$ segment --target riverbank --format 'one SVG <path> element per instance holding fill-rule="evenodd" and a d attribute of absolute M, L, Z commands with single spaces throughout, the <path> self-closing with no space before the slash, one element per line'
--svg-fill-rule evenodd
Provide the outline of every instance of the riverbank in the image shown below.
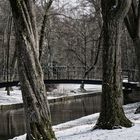
<path fill-rule="evenodd" d="M 99 130 L 91 131 L 97 120 L 99 115 L 99 113 L 96 113 L 92 115 L 86 116 L 76 120 L 64 123 L 54 126 L 53 127 L 54 130 L 57 138 L 57 140 L 140 140 L 140 114 L 134 114 L 135 109 L 140 105 L 140 102 L 136 103 L 130 104 L 123 106 L 125 111 L 126 116 L 134 123 L 134 126 L 130 128 L 126 128 L 111 130 Z M 11 140 L 25 140 L 26 134 L 19 137 L 14 138 Z"/>
<path fill-rule="evenodd" d="M 95 93 L 100 92 L 101 92 L 101 85 L 85 85 L 85 87 L 86 91 L 83 93 L 82 94 L 79 90 L 80 85 L 78 84 L 61 84 L 56 86 L 58 87 L 50 92 L 47 92 L 47 96 L 49 100 L 52 99 L 61 98 L 63 97 L 74 96 L 87 94 L 95 92 Z M 20 107 L 23 102 L 20 88 L 21 87 L 13 87 L 13 91 L 10 91 L 10 95 L 11 96 L 7 95 L 7 90 L 6 92 L 5 88 L 0 88 L 0 110 L 5 108 L 6 109 L 11 108 L 12 105 L 14 109 L 15 104 L 19 104 Z"/>

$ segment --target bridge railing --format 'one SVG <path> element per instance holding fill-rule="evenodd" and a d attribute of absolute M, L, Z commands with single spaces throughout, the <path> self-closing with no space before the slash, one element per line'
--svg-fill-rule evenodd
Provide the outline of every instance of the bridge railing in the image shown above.
<path fill-rule="evenodd" d="M 102 69 L 101 67 L 97 67 L 90 71 L 88 75 L 84 78 L 85 71 L 89 68 L 82 67 L 78 67 L 72 66 L 74 67 L 62 66 L 58 66 L 56 67 L 48 67 L 44 69 L 43 68 L 44 74 L 44 79 L 53 79 L 51 80 L 60 79 L 83 79 L 87 80 L 98 79 L 102 79 Z M 139 71 L 135 70 L 123 70 L 122 72 L 123 78 L 127 78 L 129 82 L 130 81 L 136 81 L 138 80 L 137 73 Z M 18 81 L 19 80 L 19 76 L 17 72 L 16 72 L 13 80 L 9 78 L 11 74 L 9 72 L 7 77 L 7 72 L 2 72 L 4 73 L 0 73 L 0 82 L 14 81 Z M 8 81 L 7 79 L 8 77 Z"/>
<path fill-rule="evenodd" d="M 131 81 L 135 82 L 139 81 L 138 74 L 138 70 L 134 69 L 128 70 L 129 69 L 124 69 L 123 68 L 122 73 L 123 78 L 127 78 L 129 80 L 127 81 Z"/>
<path fill-rule="evenodd" d="M 89 74 L 84 78 L 84 75 L 87 68 L 83 67 L 70 67 L 62 66 L 60 67 L 50 67 L 46 70 L 44 70 L 44 75 L 45 79 L 84 79 L 82 78 L 87 79 L 102 79 L 101 74 L 101 70 L 99 67 L 97 70 L 97 68 L 93 70 L 91 70 Z"/>

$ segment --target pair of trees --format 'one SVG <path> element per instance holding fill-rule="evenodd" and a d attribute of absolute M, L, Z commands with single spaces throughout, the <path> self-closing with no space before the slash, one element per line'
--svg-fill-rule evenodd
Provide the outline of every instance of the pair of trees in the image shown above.
<path fill-rule="evenodd" d="M 18 65 L 23 98 L 24 103 L 25 107 L 27 131 L 27 135 L 29 140 L 34 139 L 38 140 L 41 139 L 46 140 L 50 140 L 55 139 L 55 136 L 51 126 L 51 122 L 49 106 L 47 101 L 45 87 L 43 81 L 43 75 L 39 60 L 40 56 L 39 53 L 39 49 L 41 54 L 42 47 L 43 37 L 45 26 L 42 27 L 40 43 L 37 31 L 35 15 L 34 9 L 35 1 L 33 0 L 9 0 L 10 4 L 11 4 L 14 21 L 16 29 L 16 36 L 18 48 L 17 54 L 18 58 Z M 120 56 L 120 42 L 121 28 L 125 17 L 129 10 L 131 4 L 131 0 L 102 0 L 101 2 L 103 19 L 104 23 L 103 24 L 103 84 L 102 105 L 102 109 L 97 123 L 97 127 L 102 128 L 112 129 L 121 126 L 130 127 L 132 124 L 125 116 L 122 108 L 119 102 L 119 98 L 122 93 L 122 89 L 120 73 L 121 59 L 117 56 Z M 44 17 L 43 23 L 45 25 L 46 17 Z"/>

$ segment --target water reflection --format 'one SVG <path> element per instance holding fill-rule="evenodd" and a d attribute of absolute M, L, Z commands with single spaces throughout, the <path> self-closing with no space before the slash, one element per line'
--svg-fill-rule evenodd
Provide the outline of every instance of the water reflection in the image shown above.
<path fill-rule="evenodd" d="M 53 125 L 55 125 L 59 123 L 62 123 L 67 121 L 76 119 L 81 117 L 87 115 L 97 112 L 100 110 L 101 94 L 102 93 L 97 93 L 92 94 L 87 94 L 83 95 L 73 96 L 62 98 L 53 99 L 49 101 L 50 103 L 50 107 L 52 118 Z M 8 138 L 12 138 L 15 136 L 21 135 L 25 133 L 26 130 L 25 125 L 24 110 L 22 109 L 16 109 L 18 110 L 14 110 L 0 111 L 0 121 L 1 119 L 0 126 L 0 140 L 7 140 Z"/>
<path fill-rule="evenodd" d="M 19 109 L 17 110 L 12 110 L 4 111 L 0 111 L 0 121 L 1 119 L 0 124 L 0 140 L 7 140 L 8 138 L 12 138 L 14 136 L 22 134 L 25 132 L 24 114 L 24 110 L 23 109 Z"/>

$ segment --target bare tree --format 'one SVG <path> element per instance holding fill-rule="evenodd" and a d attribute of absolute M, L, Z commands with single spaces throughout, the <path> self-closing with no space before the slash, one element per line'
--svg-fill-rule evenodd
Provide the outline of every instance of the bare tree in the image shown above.
<path fill-rule="evenodd" d="M 0 58 L 1 66 L 0 64 L 1 70 L 1 79 L 6 81 L 7 77 L 6 74 L 7 76 L 7 62 L 9 61 L 6 61 L 10 58 L 7 57 L 8 51 L 7 49 L 9 45 L 8 46 L 8 41 L 10 37 L 11 39 L 11 35 L 8 35 L 12 33 L 9 33 L 11 29 L 10 29 L 8 25 L 10 25 L 9 18 L 10 20 L 9 16 L 10 12 L 9 8 L 10 9 L 7 1 L 5 0 L 2 1 L 2 0 L 0 2 L 0 34 L 2 38 L 1 38 L 0 42 L 2 47 L 1 48 L 1 60 Z"/>
<path fill-rule="evenodd" d="M 120 102 L 119 103 L 119 98 L 121 98 L 122 94 L 121 70 L 121 60 L 120 55 L 121 57 L 120 39 L 122 31 L 122 26 L 124 18 L 126 15 L 128 11 L 131 4 L 131 0 L 121 0 L 117 1 L 113 0 L 102 0 L 101 3 L 103 19 L 103 54 L 102 58 L 103 64 L 103 74 L 102 91 L 101 112 L 98 120 L 96 126 L 98 128 L 107 129 L 111 129 L 120 128 L 120 126 L 128 127 L 132 127 L 132 123 L 126 117 Z"/>
<path fill-rule="evenodd" d="M 7 48 L 6 51 L 7 49 L 6 54 L 6 69 L 7 71 L 6 76 L 7 74 L 6 78 L 7 82 L 10 82 L 10 45 L 11 47 L 10 43 L 11 45 L 11 40 L 12 28 L 13 22 L 11 14 L 9 17 L 7 31 L 8 29 L 7 34 L 7 46 L 6 44 Z M 8 87 L 6 88 L 7 92 L 7 95 L 10 95 L 10 87 Z"/>
<path fill-rule="evenodd" d="M 43 78 L 44 80 L 42 69 L 39 60 L 39 39 L 37 31 L 36 22 L 36 18 L 34 9 L 35 5 L 35 1 L 33 0 L 9 0 L 12 10 L 15 25 L 16 29 L 16 36 L 18 47 L 17 55 L 18 59 L 18 68 L 19 76 L 21 84 L 22 95 L 24 104 L 26 117 L 27 135 L 27 139 L 32 140 L 40 140 L 38 139 L 47 140 L 51 140 L 55 139 L 55 136 L 53 130 L 52 131 L 51 120 L 50 111 L 48 101 L 46 97 L 46 92 L 44 83 Z"/>
<path fill-rule="evenodd" d="M 53 0 L 49 0 L 49 2 L 45 4 L 45 12 L 42 23 L 40 35 L 39 44 L 39 59 L 41 59 L 43 48 L 44 39 L 45 39 L 46 26 L 48 18 L 48 12 L 52 4 Z"/>

